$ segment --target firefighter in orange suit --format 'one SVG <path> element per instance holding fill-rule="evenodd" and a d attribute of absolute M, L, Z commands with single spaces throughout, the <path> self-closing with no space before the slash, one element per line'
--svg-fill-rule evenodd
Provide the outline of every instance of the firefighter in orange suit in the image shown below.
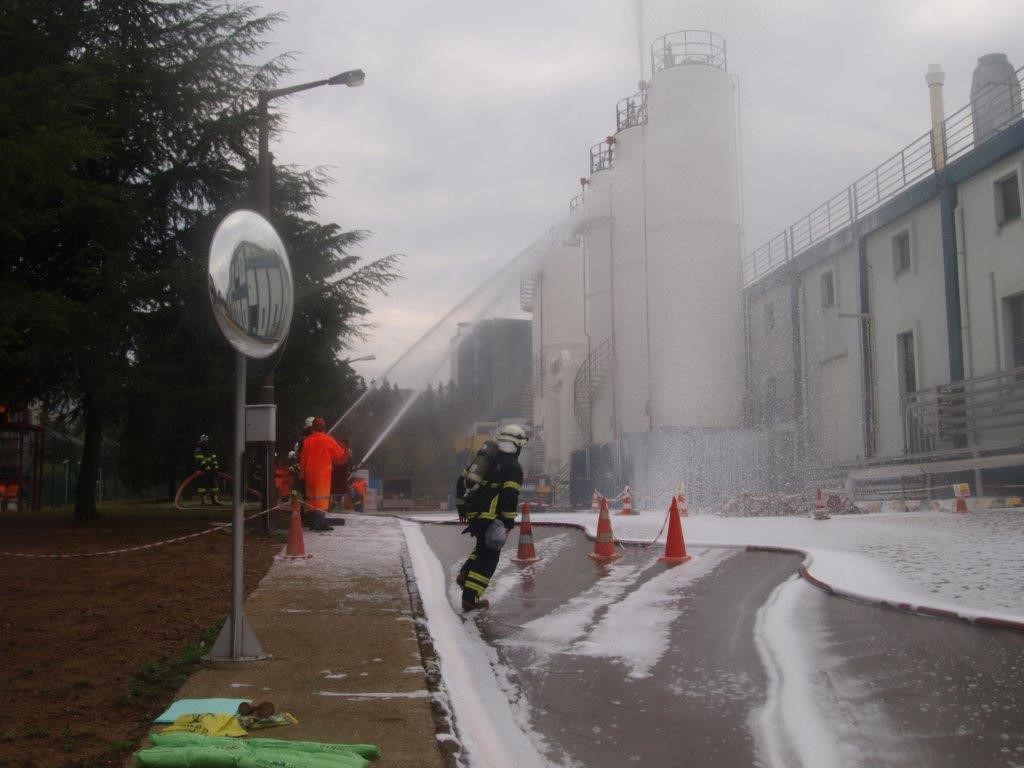
<path fill-rule="evenodd" d="M 313 432 L 306 437 L 303 443 L 300 460 L 300 473 L 305 482 L 306 499 L 310 509 L 310 523 L 313 530 L 322 531 L 332 530 L 326 522 L 326 511 L 330 502 L 332 469 L 333 465 L 347 463 L 349 459 L 349 452 L 333 438 L 325 432 L 325 421 L 318 416 L 313 423 Z"/>

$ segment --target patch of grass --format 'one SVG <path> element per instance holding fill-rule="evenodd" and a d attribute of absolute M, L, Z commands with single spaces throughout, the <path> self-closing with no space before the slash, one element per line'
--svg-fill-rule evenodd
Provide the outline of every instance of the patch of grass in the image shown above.
<path fill-rule="evenodd" d="M 14 733 L 10 731 L 2 731 L 0 734 L 0 743 L 8 744 L 9 743 L 14 743 L 16 740 Z"/>
<path fill-rule="evenodd" d="M 48 731 L 43 727 L 39 725 L 36 725 L 29 728 L 25 731 L 25 737 L 31 739 L 42 739 L 48 737 Z"/>
<path fill-rule="evenodd" d="M 220 631 L 222 622 L 204 631 L 198 642 L 192 643 L 185 647 L 180 655 L 174 658 L 147 661 L 130 681 L 128 692 L 118 698 L 115 703 L 119 706 L 146 709 L 162 702 L 182 685 L 201 665 L 203 656 L 209 649 Z"/>

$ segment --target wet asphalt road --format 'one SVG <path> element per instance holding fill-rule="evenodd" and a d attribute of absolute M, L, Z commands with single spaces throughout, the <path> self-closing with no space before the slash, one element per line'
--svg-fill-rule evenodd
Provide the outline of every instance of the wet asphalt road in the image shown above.
<path fill-rule="evenodd" d="M 657 560 L 660 551 L 628 549 L 616 566 L 598 568 L 586 555 L 594 546 L 580 532 L 544 527 L 533 528 L 539 554 L 555 550 L 542 566 L 517 571 L 507 561 L 518 537 L 512 535 L 492 584 L 495 605 L 475 619 L 485 640 L 495 646 L 530 705 L 532 729 L 544 737 L 553 762 L 599 768 L 606 766 L 769 766 L 760 745 L 756 716 L 765 703 L 769 682 L 755 643 L 756 614 L 774 590 L 796 572 L 800 557 L 764 552 L 727 552 L 691 549 L 691 554 L 720 561 L 708 573 L 671 591 L 670 604 L 677 614 L 670 627 L 670 645 L 653 666 L 638 673 L 626 660 L 577 653 L 579 636 L 552 654 L 550 643 L 532 644 L 527 621 L 571 611 L 574 598 L 618 579 L 628 583 L 610 602 L 621 600 L 666 570 Z M 831 597 L 802 583 L 796 618 L 801 628 L 800 647 L 792 650 L 808 659 L 805 672 L 818 709 L 824 713 L 841 744 L 844 766 L 1024 766 L 1024 635 L 903 614 Z M 453 526 L 424 526 L 424 534 L 452 579 L 472 543 Z M 584 636 L 608 609 L 598 609 L 584 628 Z"/>

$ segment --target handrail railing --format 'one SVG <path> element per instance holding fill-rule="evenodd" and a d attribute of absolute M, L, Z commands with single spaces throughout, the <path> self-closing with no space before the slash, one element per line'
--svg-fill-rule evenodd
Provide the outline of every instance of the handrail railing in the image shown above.
<path fill-rule="evenodd" d="M 726 46 L 724 38 L 717 34 L 706 30 L 684 30 L 666 34 L 654 41 L 651 48 L 652 70 L 654 74 L 673 67 L 688 65 L 707 65 L 726 70 Z"/>
<path fill-rule="evenodd" d="M 590 147 L 590 173 L 593 174 L 599 171 L 610 169 L 613 163 L 613 141 L 606 139 Z"/>
<path fill-rule="evenodd" d="M 1021 120 L 1022 95 L 1019 82 L 1015 88 L 1006 83 L 990 85 L 974 96 L 971 102 L 944 120 L 940 130 L 927 132 L 802 218 L 742 258 L 744 284 L 749 285 L 819 242 L 844 229 L 898 195 L 909 187 L 933 176 L 936 168 L 964 156 L 1002 130 Z M 984 112 L 987 119 L 985 131 L 978 132 L 976 116 Z M 1019 81 L 1024 74 L 1024 66 L 1015 71 Z"/>
<path fill-rule="evenodd" d="M 579 367 L 574 380 L 573 401 L 574 415 L 581 433 L 586 437 L 590 434 L 590 421 L 592 401 L 612 363 L 612 354 L 611 337 L 597 346 L 587 357 Z"/>
<path fill-rule="evenodd" d="M 534 396 L 543 396 L 544 392 L 545 366 L 545 358 L 543 349 L 535 354 L 532 361 L 532 383 Z"/>
<path fill-rule="evenodd" d="M 1004 371 L 972 378 L 902 395 L 902 408 L 905 452 L 910 454 L 927 453 L 948 448 L 962 447 L 968 438 L 976 445 L 987 436 L 990 443 L 992 433 L 1001 432 L 1007 434 L 1006 447 L 1018 445 L 1024 431 L 1024 366 Z"/>
<path fill-rule="evenodd" d="M 584 201 L 584 197 L 581 192 L 571 199 L 569 205 L 571 213 L 578 209 L 582 205 Z"/>
<path fill-rule="evenodd" d="M 617 131 L 622 131 L 628 128 L 647 124 L 647 109 L 646 90 L 642 89 L 635 94 L 619 101 L 616 106 L 616 117 Z"/>

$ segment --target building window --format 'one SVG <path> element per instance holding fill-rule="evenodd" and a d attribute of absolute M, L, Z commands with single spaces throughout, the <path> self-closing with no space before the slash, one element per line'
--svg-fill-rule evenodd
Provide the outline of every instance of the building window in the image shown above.
<path fill-rule="evenodd" d="M 774 303 L 769 301 L 764 308 L 764 322 L 765 336 L 772 336 L 775 330 L 775 322 Z"/>
<path fill-rule="evenodd" d="M 835 298 L 834 275 L 832 269 L 821 274 L 820 281 L 821 305 L 823 308 L 832 307 L 835 303 Z"/>
<path fill-rule="evenodd" d="M 899 376 L 899 386 L 901 395 L 917 391 L 917 383 L 914 347 L 914 335 L 911 330 L 897 335 L 897 360 Z"/>
<path fill-rule="evenodd" d="M 1024 293 L 1007 299 L 1009 320 L 1010 352 L 1012 367 L 1019 367 L 1024 365 Z"/>
<path fill-rule="evenodd" d="M 910 271 L 912 266 L 911 257 L 911 247 L 910 234 L 909 230 L 905 230 L 895 235 L 892 239 L 893 271 L 896 278 L 903 273 Z"/>
<path fill-rule="evenodd" d="M 1000 226 L 1008 222 L 1021 217 L 1021 201 L 1018 174 L 1015 172 L 999 180 L 994 183 L 996 223 Z"/>

